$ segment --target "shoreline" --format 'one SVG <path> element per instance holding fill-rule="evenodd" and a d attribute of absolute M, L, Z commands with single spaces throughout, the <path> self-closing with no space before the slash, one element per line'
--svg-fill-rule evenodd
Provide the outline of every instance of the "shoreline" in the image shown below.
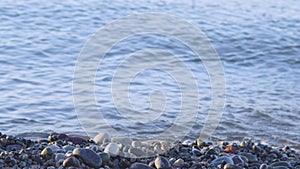
<path fill-rule="evenodd" d="M 111 138 L 107 133 L 99 133 L 94 139 L 78 135 L 69 135 L 57 133 L 51 133 L 48 138 L 33 140 L 2 134 L 0 131 L 0 168 L 28 168 L 32 169 L 79 168 L 124 169 L 175 169 L 179 168 L 186 169 L 190 168 L 194 169 L 198 168 L 235 169 L 249 168 L 254 169 L 286 169 L 293 168 L 300 169 L 300 152 L 287 146 L 281 147 L 274 147 L 247 139 L 236 142 L 205 142 L 198 139 L 194 141 L 187 140 L 182 142 L 170 143 L 163 141 L 159 141 L 150 143 L 137 141 L 130 138 L 120 137 Z"/>

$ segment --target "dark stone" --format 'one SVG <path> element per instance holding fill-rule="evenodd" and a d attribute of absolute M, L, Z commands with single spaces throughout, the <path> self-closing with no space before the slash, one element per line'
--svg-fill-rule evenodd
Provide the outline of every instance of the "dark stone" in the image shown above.
<path fill-rule="evenodd" d="M 63 161 L 63 167 L 81 167 L 80 164 L 79 160 L 75 157 L 74 156 L 70 156 L 72 157 L 69 157 Z"/>
<path fill-rule="evenodd" d="M 34 155 L 31 157 L 32 161 L 34 161 L 38 164 L 42 164 L 43 162 L 39 155 Z"/>
<path fill-rule="evenodd" d="M 73 155 L 75 155 L 79 157 L 87 166 L 95 168 L 99 168 L 102 164 L 102 160 L 100 156 L 95 152 L 89 149 L 83 148 L 77 148 L 73 150 Z"/>
<path fill-rule="evenodd" d="M 261 164 L 259 169 L 268 169 L 268 165 L 265 164 Z"/>
<path fill-rule="evenodd" d="M 22 149 L 22 146 L 18 144 L 14 144 L 12 145 L 8 145 L 6 148 L 7 151 L 18 151 Z"/>
<path fill-rule="evenodd" d="M 234 164 L 233 160 L 230 158 L 225 156 L 221 156 L 223 157 L 220 157 L 216 159 L 211 162 L 211 166 L 214 167 L 218 166 L 218 165 L 223 163 L 228 164 Z"/>
<path fill-rule="evenodd" d="M 130 169 L 156 169 L 154 168 L 142 163 L 137 162 L 135 163 L 132 165 L 131 165 Z"/>

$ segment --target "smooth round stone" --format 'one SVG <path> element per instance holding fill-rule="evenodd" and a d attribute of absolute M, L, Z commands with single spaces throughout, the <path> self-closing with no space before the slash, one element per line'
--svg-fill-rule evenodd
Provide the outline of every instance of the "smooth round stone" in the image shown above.
<path fill-rule="evenodd" d="M 103 163 L 105 163 L 109 162 L 110 158 L 110 155 L 108 153 L 102 152 L 100 153 L 99 154 L 100 158 L 101 157 Z"/>
<path fill-rule="evenodd" d="M 240 153 L 241 156 L 245 156 L 248 160 L 250 163 L 255 162 L 259 161 L 258 160 L 256 156 L 252 154 L 248 153 Z"/>
<path fill-rule="evenodd" d="M 274 167 L 272 168 L 277 167 L 283 167 L 292 168 L 291 164 L 287 162 L 283 161 L 278 161 L 280 162 L 275 162 L 270 165 L 270 167 Z"/>
<path fill-rule="evenodd" d="M 70 157 L 69 157 L 63 161 L 63 167 L 80 167 L 80 163 L 78 159 L 76 157 L 72 156 Z"/>
<path fill-rule="evenodd" d="M 266 164 L 261 164 L 259 169 L 268 169 L 268 165 Z"/>
<path fill-rule="evenodd" d="M 93 140 L 96 144 L 100 145 L 106 140 L 111 140 L 111 138 L 109 134 L 105 133 L 99 133 L 99 134 L 95 136 Z"/>
<path fill-rule="evenodd" d="M 217 153 L 214 149 L 210 149 L 204 154 L 209 155 L 216 155 Z"/>
<path fill-rule="evenodd" d="M 147 156 L 147 153 L 141 149 L 137 148 L 130 148 L 128 151 L 128 152 L 133 154 L 137 156 L 138 157 L 143 157 Z"/>
<path fill-rule="evenodd" d="M 62 153 L 56 153 L 55 156 L 55 161 L 58 162 L 60 160 L 64 160 L 68 157 L 64 154 Z"/>
<path fill-rule="evenodd" d="M 226 164 L 224 167 L 224 169 L 243 169 L 241 167 L 231 164 Z"/>
<path fill-rule="evenodd" d="M 184 160 L 182 159 L 177 159 L 173 164 L 174 167 L 182 167 L 184 164 Z"/>
<path fill-rule="evenodd" d="M 236 155 L 232 156 L 234 157 L 231 157 L 235 165 L 240 164 L 244 165 L 245 162 L 243 160 L 240 156 Z"/>
<path fill-rule="evenodd" d="M 131 147 L 138 148 L 136 147 L 141 147 L 142 146 L 141 142 L 137 141 L 132 141 L 131 145 L 133 146 Z"/>
<path fill-rule="evenodd" d="M 58 152 L 56 151 L 60 150 L 60 147 L 59 147 L 55 145 L 50 145 L 46 147 L 51 149 L 53 153 Z"/>
<path fill-rule="evenodd" d="M 130 146 L 133 140 L 131 138 L 123 137 L 114 137 L 116 138 L 112 138 L 111 141 L 116 143 L 120 143 L 124 145 L 129 145 Z"/>
<path fill-rule="evenodd" d="M 234 164 L 233 160 L 231 158 L 224 156 L 220 157 L 216 159 L 215 159 L 211 162 L 211 166 L 214 166 L 215 167 L 222 163 L 223 161 L 227 164 Z"/>
<path fill-rule="evenodd" d="M 195 156 L 200 156 L 204 154 L 199 150 L 195 148 L 192 148 L 192 151 Z"/>
<path fill-rule="evenodd" d="M 142 163 L 137 162 L 133 164 L 132 164 L 130 168 L 131 169 L 154 169 L 154 168 Z"/>
<path fill-rule="evenodd" d="M 76 147 L 69 145 L 67 145 L 62 148 L 66 151 L 73 151 Z"/>
<path fill-rule="evenodd" d="M 54 153 L 53 152 L 50 148 L 47 147 L 43 149 L 41 153 L 42 156 L 50 156 Z"/>
<path fill-rule="evenodd" d="M 159 156 L 155 159 L 155 162 L 154 162 L 157 169 L 168 169 L 172 168 L 169 162 L 165 157 Z"/>
<path fill-rule="evenodd" d="M 104 152 L 108 153 L 111 157 L 117 157 L 115 156 L 119 155 L 120 149 L 119 145 L 115 143 L 110 143 L 105 147 Z"/>
<path fill-rule="evenodd" d="M 100 156 L 96 153 L 93 151 L 89 149 L 83 148 L 77 148 L 73 150 L 73 154 L 80 157 L 81 160 L 82 158 L 82 160 L 87 166 L 95 168 L 99 168 L 102 164 L 102 160 Z"/>
<path fill-rule="evenodd" d="M 193 143 L 193 141 L 191 140 L 186 140 L 182 142 L 182 145 L 187 146 L 191 146 Z"/>

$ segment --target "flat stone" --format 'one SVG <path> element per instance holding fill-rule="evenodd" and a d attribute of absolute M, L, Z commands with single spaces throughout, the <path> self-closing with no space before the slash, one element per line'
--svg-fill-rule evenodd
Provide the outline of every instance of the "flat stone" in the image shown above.
<path fill-rule="evenodd" d="M 131 169 L 154 169 L 154 168 L 142 163 L 137 162 L 133 164 L 132 164 L 130 168 Z"/>
<path fill-rule="evenodd" d="M 115 156 L 119 155 L 120 151 L 120 148 L 118 144 L 114 143 L 110 143 L 105 147 L 104 152 L 109 153 L 110 156 L 113 157 L 117 157 Z"/>
<path fill-rule="evenodd" d="M 77 148 L 73 150 L 73 155 L 75 155 L 79 157 L 87 166 L 95 168 L 99 168 L 102 164 L 102 160 L 100 156 L 95 152 L 89 149 L 83 148 Z"/>
<path fill-rule="evenodd" d="M 228 164 L 228 162 L 224 167 L 224 169 L 244 169 L 240 167 L 232 164 Z"/>
<path fill-rule="evenodd" d="M 240 153 L 241 156 L 245 156 L 248 160 L 250 163 L 255 162 L 259 161 L 258 160 L 256 156 L 250 153 Z"/>
<path fill-rule="evenodd" d="M 93 140 L 96 144 L 100 145 L 106 140 L 111 140 L 111 136 L 110 138 L 109 134 L 105 133 L 99 133 L 99 134 L 95 136 Z"/>
<path fill-rule="evenodd" d="M 223 157 L 220 157 L 216 159 L 215 159 L 211 162 L 211 166 L 215 167 L 222 163 L 223 161 L 227 164 L 234 164 L 233 160 L 230 158 L 225 156 L 221 156 Z"/>
<path fill-rule="evenodd" d="M 285 167 L 292 168 L 291 164 L 287 162 L 283 161 L 278 161 L 280 162 L 275 162 L 270 165 L 270 167 L 274 167 L 272 168 L 277 167 Z"/>

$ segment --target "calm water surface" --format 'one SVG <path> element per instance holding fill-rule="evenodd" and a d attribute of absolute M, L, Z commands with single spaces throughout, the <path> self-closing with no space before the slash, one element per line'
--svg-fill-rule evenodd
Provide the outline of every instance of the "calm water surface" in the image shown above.
<path fill-rule="evenodd" d="M 226 86 L 226 99 L 225 110 L 218 128 L 211 137 L 215 139 L 236 140 L 247 137 L 265 141 L 275 145 L 287 144 L 300 149 L 300 23 L 299 0 L 281 0 L 267 3 L 260 1 L 241 2 L 236 0 L 222 1 L 187 1 L 186 3 L 157 1 L 91 1 L 79 2 L 70 0 L 64 1 L 36 1 L 32 0 L 15 2 L 3 0 L 0 4 L 0 111 L 0 131 L 9 134 L 28 134 L 39 137 L 48 132 L 83 133 L 74 108 L 72 94 L 72 80 L 76 60 L 89 35 L 93 34 L 102 26 L 118 18 L 139 12 L 162 12 L 174 15 L 186 20 L 198 27 L 211 39 L 220 56 L 225 70 Z M 148 47 L 161 47 L 173 50 L 197 75 L 196 79 L 199 84 L 200 98 L 199 104 L 200 108 L 196 123 L 189 136 L 195 138 L 201 129 L 211 102 L 209 78 L 201 61 L 191 54 L 186 48 L 175 42 L 173 46 L 165 38 L 158 36 L 133 37 L 126 42 L 121 42 L 114 48 L 96 74 L 96 99 L 105 113 L 105 117 L 111 121 L 116 128 L 126 128 L 128 132 L 134 135 L 151 135 L 158 131 L 164 130 L 166 122 L 173 121 L 179 108 L 178 92 L 172 78 L 159 78 L 168 76 L 156 70 L 149 70 L 139 74 L 130 89 L 132 94 L 132 104 L 141 112 L 148 109 L 149 90 L 154 87 L 166 91 L 167 105 L 166 109 L 167 113 L 159 122 L 149 126 L 122 123 L 122 118 L 115 113 L 109 89 L 113 71 L 127 54 L 135 50 Z M 95 125 L 95 133 L 102 127 Z"/>

